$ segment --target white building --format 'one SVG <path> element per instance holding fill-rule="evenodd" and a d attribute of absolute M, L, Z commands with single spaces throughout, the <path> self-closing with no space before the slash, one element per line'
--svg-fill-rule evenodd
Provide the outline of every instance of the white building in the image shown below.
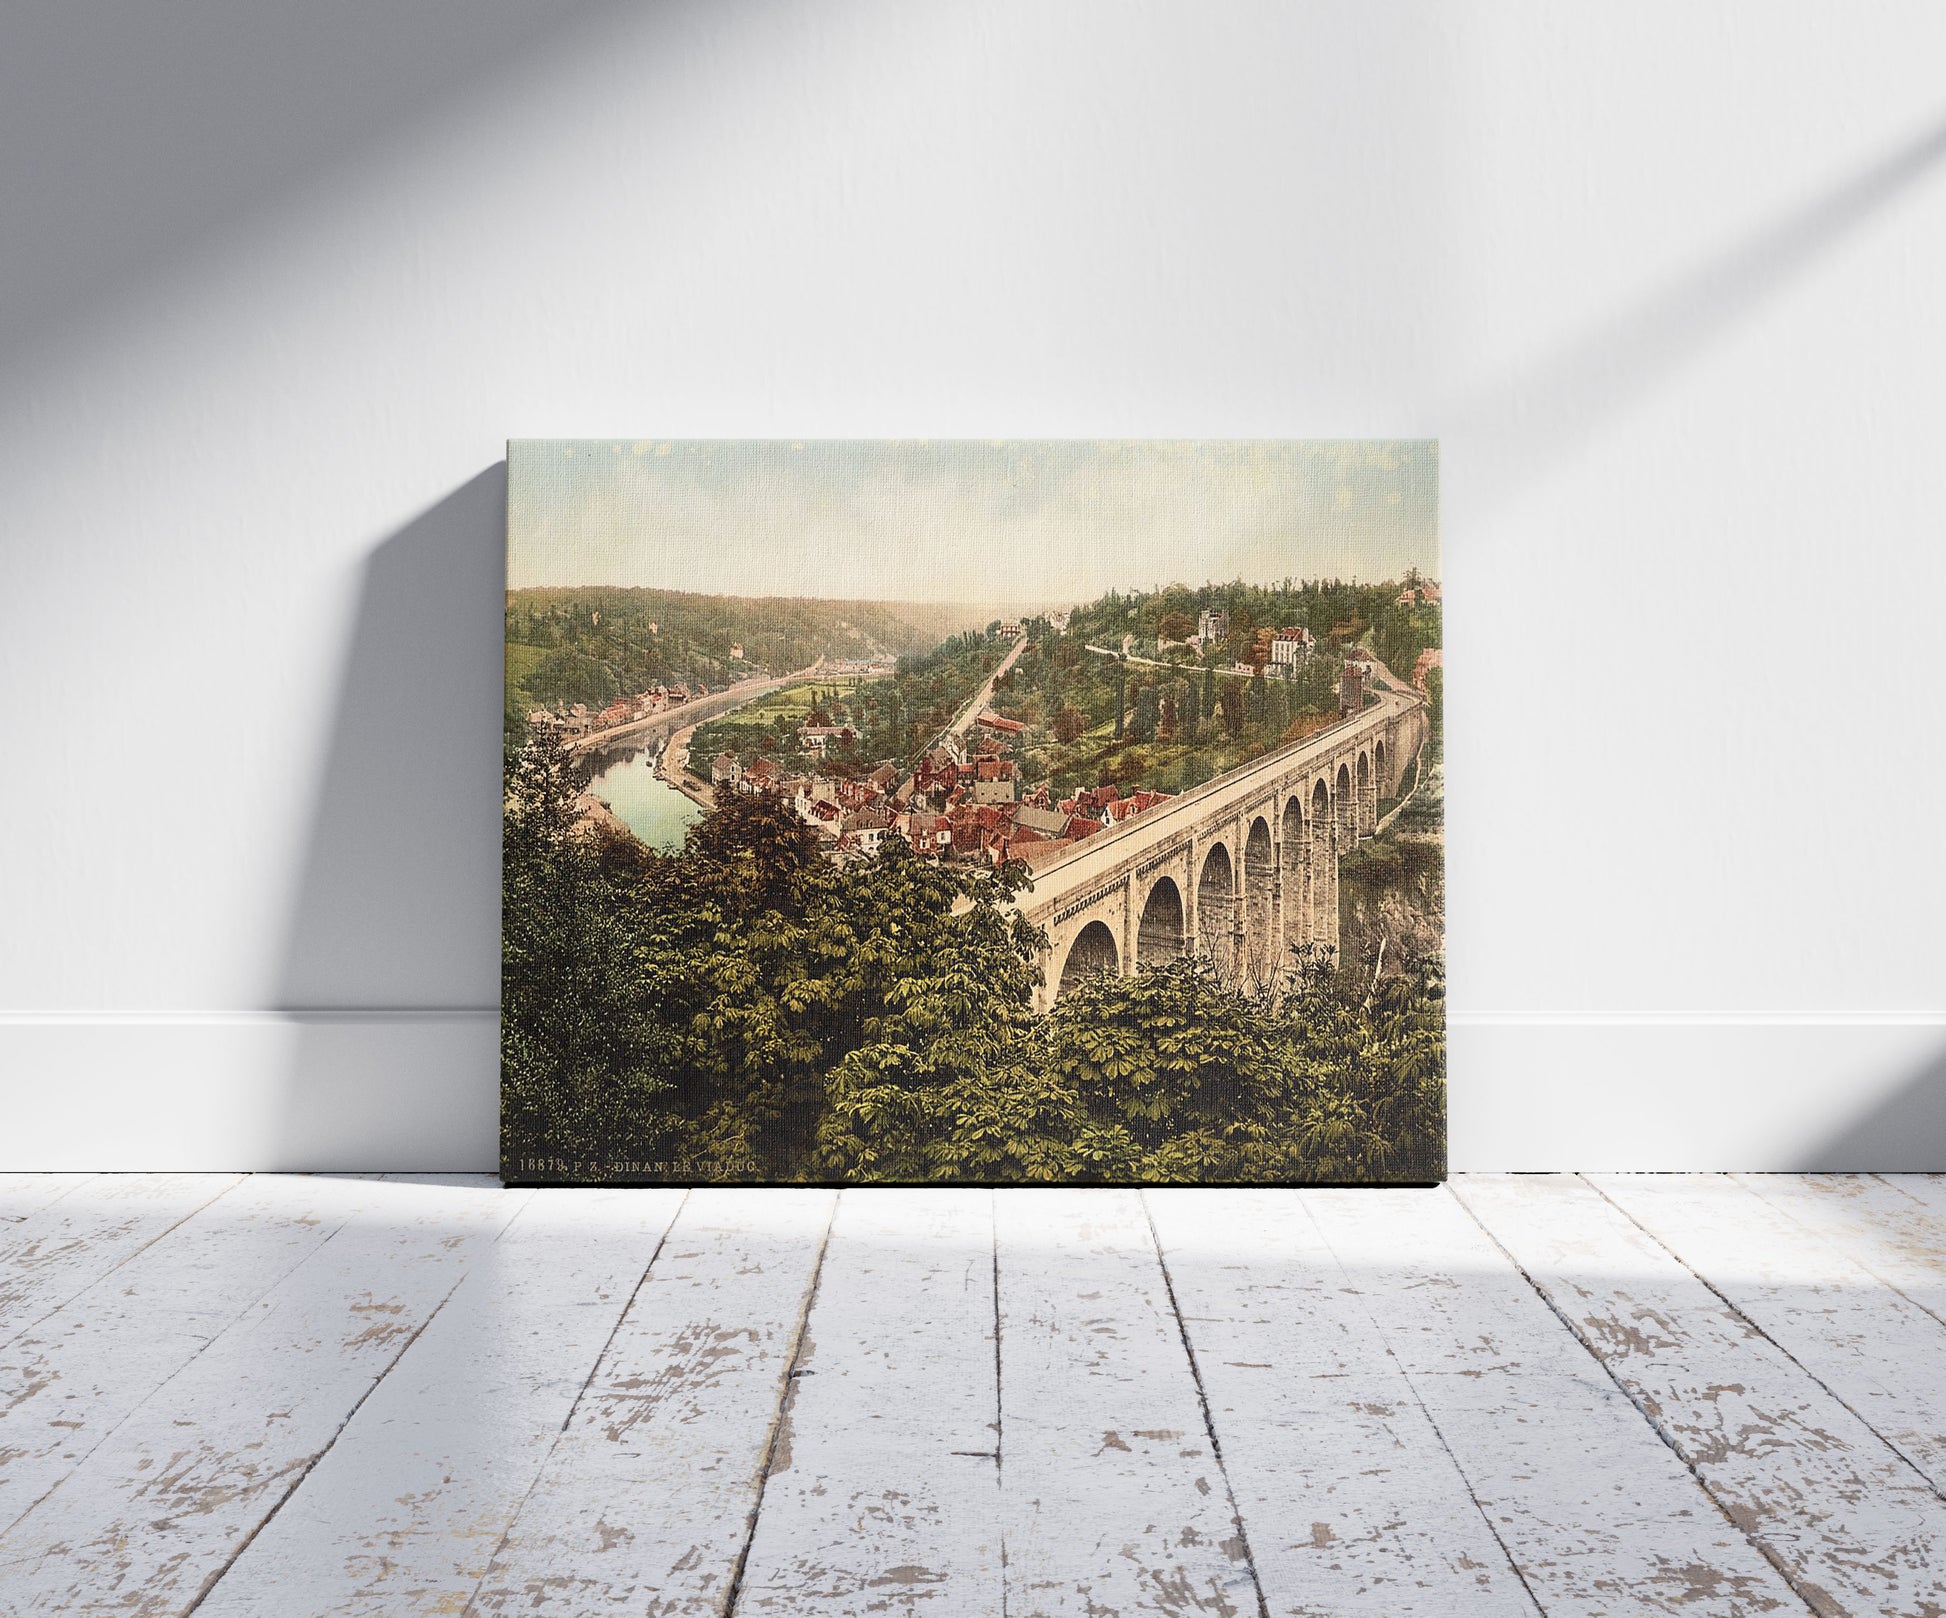
<path fill-rule="evenodd" d="M 841 823 L 841 838 L 850 846 L 869 855 L 878 851 L 884 838 L 893 828 L 895 817 L 891 811 L 881 806 L 867 806 L 845 817 Z"/>
<path fill-rule="evenodd" d="M 1271 645 L 1271 660 L 1273 665 L 1295 666 L 1307 660 L 1314 650 L 1314 640 L 1308 629 L 1300 627 L 1280 629 L 1273 638 Z"/>

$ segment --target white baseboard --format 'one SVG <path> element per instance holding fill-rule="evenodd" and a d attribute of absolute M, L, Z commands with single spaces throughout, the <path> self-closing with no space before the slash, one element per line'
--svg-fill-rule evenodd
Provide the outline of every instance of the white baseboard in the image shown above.
<path fill-rule="evenodd" d="M 253 1013 L 0 1013 L 0 1170 L 378 1170 L 491 1171 L 496 1157 L 497 1024 L 492 1009 L 405 1012 Z M 1454 1170 L 1946 1170 L 1946 1018 L 1935 1014 L 1580 1016 L 1464 1013 L 1454 1016 L 1451 1045 L 1451 1164 Z"/>
<path fill-rule="evenodd" d="M 1609 1170 L 1614 1171 L 1946 1171 L 1946 1019 L 1932 1013 L 1575 1016 L 1468 1013 L 1454 1016 L 1450 1048 L 1450 1164 L 1455 1171 Z"/>
<path fill-rule="evenodd" d="M 0 1167 L 17 1170 L 492 1170 L 497 1159 L 497 1012 L 488 1011 L 0 1015 Z"/>

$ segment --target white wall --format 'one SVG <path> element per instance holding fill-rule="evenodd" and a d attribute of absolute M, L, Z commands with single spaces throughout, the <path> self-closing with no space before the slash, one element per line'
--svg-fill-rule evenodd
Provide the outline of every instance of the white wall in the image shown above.
<path fill-rule="evenodd" d="M 1946 15 L 1928 3 L 1394 4 L 584 4 L 37 0 L 11 9 L 0 96 L 0 482 L 5 770 L 0 806 L 0 1157 L 6 1166 L 487 1166 L 494 1141 L 500 446 L 508 435 L 1433 435 L 1442 438 L 1449 625 L 1454 1166 L 1946 1166 L 1946 991 L 1935 941 L 1946 885 L 1931 826 L 1946 770 L 1933 739 L 1946 461 L 1939 448 L 1946 311 Z"/>

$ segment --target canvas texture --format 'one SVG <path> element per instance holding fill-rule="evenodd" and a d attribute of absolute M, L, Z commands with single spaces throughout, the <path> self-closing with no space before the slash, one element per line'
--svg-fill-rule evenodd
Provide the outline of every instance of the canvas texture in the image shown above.
<path fill-rule="evenodd" d="M 503 876 L 502 1176 L 512 1183 L 1421 1183 L 1445 1174 L 1443 682 L 1436 445 L 1421 441 L 573 441 L 509 445 Z"/>

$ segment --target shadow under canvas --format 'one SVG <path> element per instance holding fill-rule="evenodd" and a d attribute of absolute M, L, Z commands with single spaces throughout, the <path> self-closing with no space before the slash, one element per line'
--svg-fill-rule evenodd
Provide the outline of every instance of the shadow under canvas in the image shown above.
<path fill-rule="evenodd" d="M 275 1145 L 281 1167 L 491 1170 L 497 1155 L 499 869 L 506 469 L 499 462 L 474 476 L 378 546 L 366 564 L 277 983 L 277 1004 L 293 1025 Z"/>

